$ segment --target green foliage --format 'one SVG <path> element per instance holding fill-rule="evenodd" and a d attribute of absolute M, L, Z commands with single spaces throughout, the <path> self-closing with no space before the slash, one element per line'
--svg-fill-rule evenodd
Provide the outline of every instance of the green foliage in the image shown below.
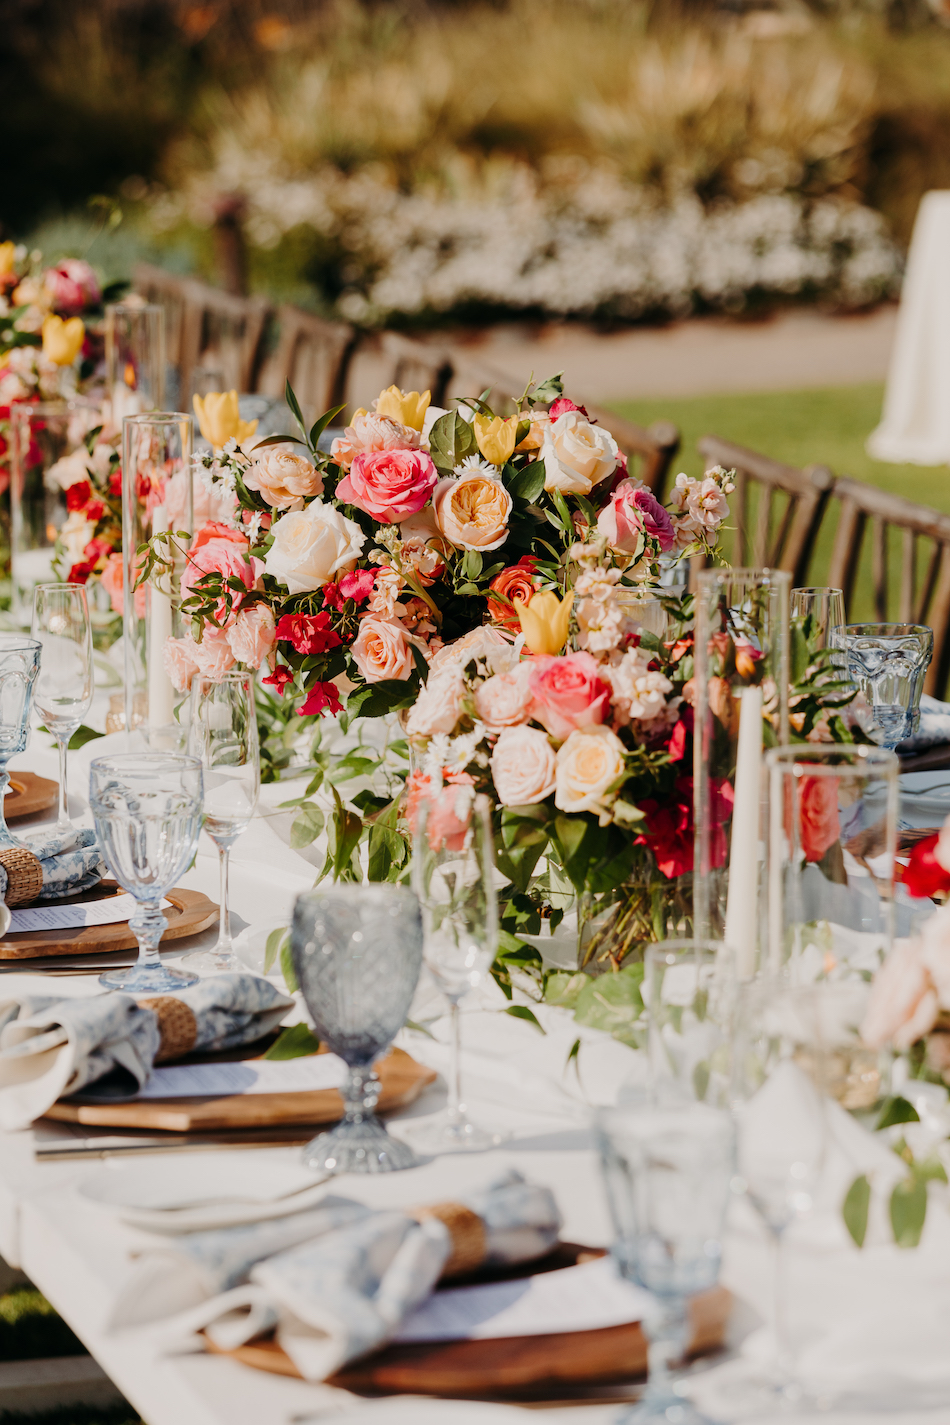
<path fill-rule="evenodd" d="M 84 724 L 81 724 L 76 730 L 68 742 L 68 749 L 72 751 L 78 750 L 87 743 L 105 735 Z"/>
<path fill-rule="evenodd" d="M 842 1211 L 845 1224 L 853 1240 L 859 1248 L 863 1247 L 866 1234 L 871 1193 L 870 1183 L 866 1175 L 859 1175 L 851 1185 L 845 1198 Z"/>
<path fill-rule="evenodd" d="M 900 1096 L 889 1097 L 883 1104 L 875 1128 L 881 1130 L 896 1125 L 909 1122 L 919 1122 L 919 1116 L 915 1108 L 904 1098 Z"/>
<path fill-rule="evenodd" d="M 577 996 L 574 1011 L 575 1020 L 582 1025 L 603 1030 L 633 1048 L 643 1048 L 645 1043 L 644 1006 L 641 991 L 644 969 L 642 964 L 624 967 L 615 973 L 589 978 Z"/>
<path fill-rule="evenodd" d="M 305 1023 L 299 1023 L 282 1030 L 278 1038 L 264 1055 L 264 1059 L 282 1061 L 316 1054 L 320 1047 L 320 1041 Z"/>
<path fill-rule="evenodd" d="M 20 1285 L 0 1297 L 0 1361 L 17 1361 L 86 1354 L 86 1349 L 41 1293 L 31 1286 Z"/>

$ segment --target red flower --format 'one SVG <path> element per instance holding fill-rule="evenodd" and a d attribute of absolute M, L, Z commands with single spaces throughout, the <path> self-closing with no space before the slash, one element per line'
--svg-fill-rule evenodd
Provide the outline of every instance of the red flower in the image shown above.
<path fill-rule="evenodd" d="M 345 600 L 350 599 L 357 603 L 369 598 L 375 585 L 375 573 L 371 570 L 359 570 L 345 574 L 337 581 L 331 581 L 324 585 L 322 590 L 325 606 L 342 612 Z"/>
<path fill-rule="evenodd" d="M 92 491 L 91 483 L 87 480 L 82 480 L 74 483 L 67 487 L 65 494 L 66 505 L 68 511 L 78 511 L 83 509 L 91 497 Z"/>
<path fill-rule="evenodd" d="M 685 755 L 687 735 L 692 730 L 687 725 L 687 719 L 681 714 L 680 718 L 674 726 L 667 750 L 671 761 L 675 762 L 683 760 Z M 687 710 L 692 714 L 692 709 Z"/>
<path fill-rule="evenodd" d="M 939 833 L 918 842 L 913 848 L 907 866 L 899 869 L 900 878 L 911 896 L 917 898 L 931 897 L 939 893 L 950 890 L 950 873 L 937 861 L 934 853 L 939 840 Z"/>
<path fill-rule="evenodd" d="M 71 567 L 67 576 L 67 582 L 77 584 L 85 584 L 93 571 L 95 564 L 95 559 L 90 559 L 75 564 Z"/>
<path fill-rule="evenodd" d="M 835 777 L 803 776 L 798 789 L 799 825 L 799 841 L 807 863 L 819 862 L 828 850 L 839 839 L 841 830 L 838 808 L 838 793 L 839 779 Z M 790 800 L 785 807 L 785 833 L 792 839 L 792 806 Z"/>
<path fill-rule="evenodd" d="M 337 687 L 334 683 L 317 681 L 310 687 L 305 701 L 298 710 L 298 715 L 320 715 L 325 711 L 335 714 L 342 711 L 342 705 Z"/>
<path fill-rule="evenodd" d="M 122 474 L 121 467 L 118 467 L 109 474 L 109 493 L 114 496 L 121 497 L 122 493 Z"/>
<path fill-rule="evenodd" d="M 86 507 L 85 512 L 87 520 L 95 523 L 99 521 L 105 513 L 105 506 L 102 501 L 96 500 L 90 502 Z"/>
<path fill-rule="evenodd" d="M 101 538 L 94 538 L 88 542 L 83 551 L 85 559 L 95 564 L 100 559 L 107 558 L 113 551 L 112 544 Z"/>
<path fill-rule="evenodd" d="M 276 632 L 277 639 L 289 641 L 297 652 L 307 655 L 311 655 L 324 652 L 343 643 L 340 637 L 330 626 L 331 620 L 329 613 L 322 612 L 314 616 L 299 614 L 283 615 L 277 623 Z"/>
<path fill-rule="evenodd" d="M 552 420 L 556 419 L 561 415 L 567 412 L 574 411 L 578 411 L 582 413 L 586 419 L 591 420 L 588 412 L 584 406 L 577 404 L 569 398 L 562 396 L 553 402 L 549 409 L 549 413 Z"/>
<path fill-rule="evenodd" d="M 635 839 L 635 844 L 645 845 L 652 851 L 662 874 L 671 879 L 694 869 L 693 777 L 683 776 L 675 781 L 673 798 L 663 804 L 651 798 L 639 800 L 638 807 L 646 813 L 646 830 Z M 733 788 L 726 778 L 711 781 L 711 812 L 713 824 L 709 853 L 712 867 L 721 866 L 725 862 L 728 844 L 723 825 L 732 813 Z"/>
<path fill-rule="evenodd" d="M 273 685 L 282 699 L 286 685 L 293 682 L 293 671 L 284 665 L 277 665 L 271 675 L 263 679 L 263 684 Z"/>

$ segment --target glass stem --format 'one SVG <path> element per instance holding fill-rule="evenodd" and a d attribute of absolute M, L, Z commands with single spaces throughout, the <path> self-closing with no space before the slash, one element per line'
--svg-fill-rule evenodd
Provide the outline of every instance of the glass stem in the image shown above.
<path fill-rule="evenodd" d="M 57 742 L 59 757 L 59 807 L 57 828 L 62 831 L 72 829 L 68 813 L 67 794 L 67 770 L 68 738 L 58 737 Z"/>
<path fill-rule="evenodd" d="M 156 967 L 160 965 L 159 942 L 167 926 L 166 918 L 160 909 L 160 899 L 138 903 L 136 910 L 129 922 L 130 928 L 136 936 L 139 949 L 138 967 Z"/>
<path fill-rule="evenodd" d="M 648 1339 L 648 1377 L 646 1391 L 647 1399 L 670 1401 L 677 1398 L 672 1367 L 683 1359 L 688 1345 L 688 1324 L 685 1299 L 681 1297 L 658 1298 L 656 1310 L 645 1317 L 643 1327 Z"/>
<path fill-rule="evenodd" d="M 457 1124 L 463 1120 L 463 1106 L 461 1100 L 461 1068 L 460 1064 L 461 1048 L 461 1018 L 458 1000 L 451 1000 L 450 1005 L 450 1050 L 451 1054 L 448 1089 L 447 1116 L 449 1124 Z"/>
<path fill-rule="evenodd" d="M 360 1124 L 375 1117 L 375 1109 L 381 1090 L 380 1083 L 372 1065 L 358 1066 L 349 1065 L 347 1079 L 341 1091 L 345 1107 L 344 1124 Z"/>
<path fill-rule="evenodd" d="M 789 1329 L 787 1305 L 787 1251 L 785 1245 L 785 1231 L 773 1231 L 773 1331 L 775 1342 L 775 1372 L 779 1386 L 785 1391 L 793 1385 L 795 1374 L 795 1359 Z"/>
<path fill-rule="evenodd" d="M 219 955 L 232 953 L 232 940 L 230 926 L 229 895 L 229 862 L 230 846 L 226 844 L 219 844 L 220 898 L 219 935 L 213 951 Z"/>

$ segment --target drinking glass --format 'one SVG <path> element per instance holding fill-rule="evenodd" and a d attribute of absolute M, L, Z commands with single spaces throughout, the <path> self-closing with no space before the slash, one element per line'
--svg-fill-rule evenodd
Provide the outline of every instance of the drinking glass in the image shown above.
<path fill-rule="evenodd" d="M 735 1167 L 735 1128 L 728 1112 L 698 1103 L 686 1101 L 662 1105 L 625 1107 L 602 1111 L 596 1125 L 608 1206 L 615 1235 L 613 1255 L 622 1274 L 655 1295 L 658 1304 L 642 1323 L 648 1342 L 648 1379 L 643 1397 L 623 1421 L 699 1425 L 706 1420 L 684 1396 L 670 1369 L 684 1357 L 689 1343 L 688 1296 L 715 1286 L 720 1268 L 722 1231 Z"/>
<path fill-rule="evenodd" d="M 792 588 L 790 600 L 790 619 L 795 620 L 810 617 L 812 621 L 812 632 L 817 638 L 816 647 L 823 648 L 830 645 L 832 630 L 845 624 L 844 596 L 841 589 L 828 586 Z"/>
<path fill-rule="evenodd" d="M 64 582 L 36 585 L 33 598 L 32 634 L 39 642 L 42 650 L 39 675 L 34 688 L 34 704 L 58 746 L 60 779 L 57 830 L 66 832 L 72 829 L 67 803 L 67 753 L 69 740 L 80 725 L 92 702 L 94 687 L 91 628 L 85 587 Z"/>
<path fill-rule="evenodd" d="M 90 767 L 90 804 L 101 851 L 113 877 L 138 903 L 129 924 L 139 943 L 139 958 L 134 966 L 107 972 L 100 976 L 102 986 L 135 994 L 165 993 L 197 983 L 198 976 L 162 966 L 157 947 L 168 922 L 160 909 L 162 897 L 191 863 L 195 853 L 202 817 L 202 766 L 196 757 L 178 754 L 132 753 L 94 759 Z"/>
<path fill-rule="evenodd" d="M 295 973 L 319 1038 L 348 1065 L 349 1074 L 342 1090 L 345 1112 L 341 1124 L 317 1136 L 303 1151 L 304 1162 L 316 1170 L 333 1173 L 376 1173 L 417 1166 L 419 1160 L 408 1145 L 390 1136 L 374 1112 L 380 1091 L 378 1079 L 372 1067 L 404 1024 L 420 974 L 422 962 L 422 925 L 417 898 L 408 888 L 379 884 L 338 884 L 306 893 L 296 900 L 291 932 L 291 948 Z"/>
<path fill-rule="evenodd" d="M 849 675 L 858 685 L 873 708 L 875 720 L 884 733 L 884 747 L 892 749 L 915 733 L 919 725 L 919 706 L 925 675 L 933 654 L 933 631 L 928 626 L 907 623 L 848 624 L 832 632 L 832 645 L 846 651 Z"/>
<path fill-rule="evenodd" d="M 731 1036 L 736 987 L 732 955 L 723 943 L 713 941 L 669 940 L 648 948 L 645 956 L 644 997 L 647 1006 L 650 1071 L 654 1095 L 661 1103 L 676 1099 L 693 1100 L 724 1108 L 730 1104 Z"/>
<path fill-rule="evenodd" d="M 220 868 L 220 912 L 218 941 L 210 952 L 195 952 L 182 958 L 189 968 L 219 971 L 237 971 L 245 968 L 233 952 L 230 926 L 228 874 L 230 849 L 247 828 L 256 808 L 260 785 L 260 756 L 252 673 L 230 671 L 219 681 L 195 677 L 192 686 L 192 713 L 189 751 L 200 760 L 204 773 L 204 829 L 218 848 Z"/>
<path fill-rule="evenodd" d="M 22 846 L 7 830 L 3 806 L 3 799 L 10 780 L 7 765 L 11 758 L 25 750 L 29 742 L 31 712 L 34 687 L 40 665 L 41 647 L 38 639 L 16 634 L 0 634 L 0 850 Z"/>
<path fill-rule="evenodd" d="M 479 984 L 493 961 L 497 944 L 497 911 L 494 884 L 493 843 L 488 798 L 471 795 L 470 787 L 446 786 L 434 800 L 421 801 L 413 847 L 413 883 L 422 909 L 425 963 L 436 984 L 449 1001 L 451 1021 L 451 1060 L 447 1109 L 414 1131 L 411 1137 L 420 1150 L 433 1153 L 464 1150 L 481 1150 L 498 1144 L 499 1137 L 470 1121 L 461 1097 L 460 1068 L 460 999 Z"/>

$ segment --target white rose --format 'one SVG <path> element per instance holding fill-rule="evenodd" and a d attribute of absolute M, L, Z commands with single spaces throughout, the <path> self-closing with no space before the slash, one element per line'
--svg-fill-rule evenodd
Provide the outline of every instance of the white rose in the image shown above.
<path fill-rule="evenodd" d="M 266 572 L 287 585 L 290 594 L 311 592 L 330 580 L 339 572 L 353 566 L 362 551 L 366 538 L 356 523 L 320 500 L 314 500 L 303 510 L 286 514 L 273 526 L 274 540 L 265 562 Z"/>
<path fill-rule="evenodd" d="M 49 467 L 46 478 L 51 482 L 55 481 L 64 491 L 74 484 L 89 480 L 87 467 L 88 457 L 85 448 L 81 447 L 68 455 L 62 457 Z"/>
<path fill-rule="evenodd" d="M 535 804 L 545 799 L 555 789 L 556 771 L 556 757 L 547 735 L 539 729 L 526 726 L 506 728 L 499 737 L 491 758 L 491 771 L 499 799 L 503 805 L 516 806 Z"/>
<path fill-rule="evenodd" d="M 588 811 L 598 813 L 602 825 L 608 824 L 610 817 L 604 798 L 608 788 L 625 769 L 625 748 L 619 738 L 605 725 L 591 725 L 572 731 L 557 753 L 555 804 L 562 811 L 572 813 Z"/>
<path fill-rule="evenodd" d="M 546 470 L 545 489 L 586 496 L 594 486 L 613 473 L 617 466 L 618 445 L 608 431 L 591 423 L 578 411 L 566 411 L 546 428 L 540 452 Z"/>
<path fill-rule="evenodd" d="M 81 511 L 71 511 L 59 532 L 59 537 L 65 548 L 71 563 L 77 563 L 82 560 L 86 546 L 95 534 L 95 525 L 87 520 Z"/>
<path fill-rule="evenodd" d="M 406 723 L 407 734 L 411 736 L 430 736 L 440 733 L 448 734 L 452 732 L 459 718 L 461 697 L 464 691 L 464 676 L 460 666 L 450 665 L 440 672 L 431 674 L 409 713 Z"/>
<path fill-rule="evenodd" d="M 503 729 L 520 725 L 528 720 L 533 703 L 533 695 L 529 686 L 530 664 L 523 664 L 512 671 L 496 674 L 485 681 L 475 693 L 475 707 L 479 718 L 490 733 L 500 733 Z"/>

